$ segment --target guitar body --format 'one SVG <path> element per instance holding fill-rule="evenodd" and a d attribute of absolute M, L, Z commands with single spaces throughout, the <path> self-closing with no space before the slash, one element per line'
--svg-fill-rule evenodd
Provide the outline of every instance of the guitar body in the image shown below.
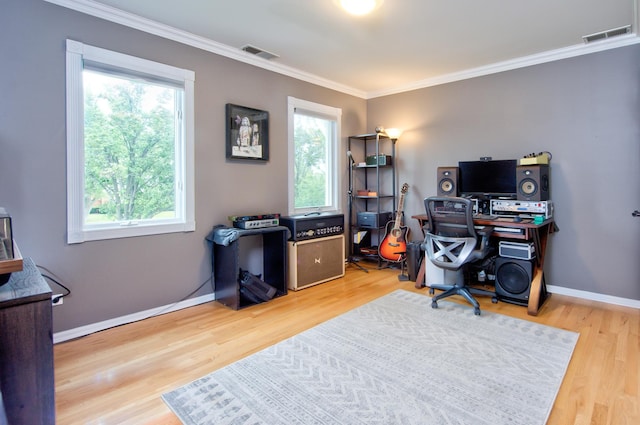
<path fill-rule="evenodd" d="M 386 233 L 384 238 L 380 244 L 378 252 L 380 257 L 384 260 L 392 262 L 401 262 L 405 260 L 407 248 L 407 227 L 402 225 L 402 213 L 404 202 L 404 198 L 408 189 L 408 184 L 404 183 L 402 187 L 397 213 L 394 221 L 389 221 L 386 226 Z"/>
<path fill-rule="evenodd" d="M 386 234 L 379 246 L 379 256 L 386 261 L 395 262 L 401 262 L 406 258 L 407 246 L 407 234 L 408 230 L 407 226 L 396 226 L 394 221 L 387 222 Z"/>

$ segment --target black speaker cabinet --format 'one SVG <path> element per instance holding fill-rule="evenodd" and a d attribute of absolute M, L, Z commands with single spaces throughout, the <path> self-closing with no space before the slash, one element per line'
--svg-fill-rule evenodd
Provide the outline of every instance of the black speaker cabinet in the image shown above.
<path fill-rule="evenodd" d="M 525 306 L 528 305 L 528 301 L 533 277 L 533 260 L 525 260 L 502 257 L 497 257 L 495 263 L 495 292 L 499 300 Z"/>
<path fill-rule="evenodd" d="M 545 201 L 550 199 L 550 184 L 549 165 L 545 164 L 540 164 L 536 165 L 529 165 L 517 166 L 516 170 L 517 186 L 517 199 L 531 201 Z"/>
<path fill-rule="evenodd" d="M 424 255 L 421 249 L 421 242 L 408 242 L 407 245 L 406 261 L 407 267 L 407 272 L 410 281 L 416 282 L 419 272 L 421 265 L 422 260 Z"/>
<path fill-rule="evenodd" d="M 288 254 L 289 262 L 288 283 L 289 289 L 298 290 L 344 276 L 345 272 L 345 246 L 344 235 L 336 235 L 327 237 L 295 242 L 296 241 L 288 241 Z"/>
<path fill-rule="evenodd" d="M 459 175 L 459 171 L 458 167 L 437 167 L 437 196 L 451 196 L 453 197 L 458 196 Z"/>

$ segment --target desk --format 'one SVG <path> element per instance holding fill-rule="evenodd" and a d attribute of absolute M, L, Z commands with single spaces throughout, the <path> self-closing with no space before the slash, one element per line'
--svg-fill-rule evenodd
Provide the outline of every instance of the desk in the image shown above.
<path fill-rule="evenodd" d="M 536 250 L 536 255 L 530 293 L 528 303 L 528 314 L 536 316 L 540 308 L 548 296 L 543 272 L 544 262 L 549 233 L 550 234 L 558 230 L 558 229 L 553 219 L 548 219 L 540 224 L 535 224 L 530 220 L 524 220 L 520 222 L 514 222 L 511 218 L 493 217 L 479 215 L 474 220 L 474 224 L 480 226 L 490 226 L 494 227 L 494 231 L 491 236 L 493 238 L 499 238 L 520 240 L 533 242 Z M 416 280 L 416 288 L 422 287 L 424 283 L 425 263 L 423 261 Z M 412 218 L 417 219 L 424 234 L 424 226 L 428 221 L 428 217 L 425 213 L 418 215 L 413 215 Z"/>

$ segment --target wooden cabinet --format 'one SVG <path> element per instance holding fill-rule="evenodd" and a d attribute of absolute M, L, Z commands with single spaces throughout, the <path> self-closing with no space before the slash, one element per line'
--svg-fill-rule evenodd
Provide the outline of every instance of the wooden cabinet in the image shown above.
<path fill-rule="evenodd" d="M 255 275 L 260 275 L 262 280 L 276 289 L 275 297 L 287 295 L 287 242 L 289 235 L 289 229 L 281 226 L 260 229 L 246 230 L 231 228 L 222 228 L 214 229 L 214 233 L 224 234 L 227 238 L 213 237 L 212 256 L 213 282 L 216 300 L 221 303 L 235 310 L 247 307 L 256 304 L 242 296 L 240 291 L 239 276 L 241 267 Z"/>
<path fill-rule="evenodd" d="M 24 258 L 22 271 L 12 273 L 8 282 L 0 288 L 0 388 L 8 423 L 14 425 L 36 425 L 55 424 L 54 379 L 51 290 L 31 259 Z"/>
<path fill-rule="evenodd" d="M 378 246 L 384 237 L 387 222 L 394 219 L 396 204 L 395 142 L 384 134 L 375 133 L 348 137 L 348 149 L 354 159 L 350 163 L 350 200 L 349 223 L 351 248 L 350 253 L 360 258 L 379 260 L 378 253 Z"/>

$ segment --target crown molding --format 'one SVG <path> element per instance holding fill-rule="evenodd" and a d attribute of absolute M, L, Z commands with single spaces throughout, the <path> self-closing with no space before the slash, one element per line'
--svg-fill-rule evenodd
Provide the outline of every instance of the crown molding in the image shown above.
<path fill-rule="evenodd" d="M 444 84 L 502 72 L 555 61 L 612 49 L 640 43 L 640 38 L 635 34 L 627 35 L 588 44 L 580 44 L 505 61 L 470 69 L 426 79 L 393 88 L 367 93 L 367 99 L 385 96 Z"/>
<path fill-rule="evenodd" d="M 163 24 L 90 0 L 44 0 L 44 1 L 79 12 L 158 36 L 235 60 L 297 79 L 361 98 L 366 99 L 366 92 L 290 67 L 275 63 L 227 45 Z"/>
<path fill-rule="evenodd" d="M 579 44 L 470 69 L 429 78 L 396 87 L 375 91 L 367 92 L 290 67 L 275 63 L 221 43 L 163 24 L 90 0 L 43 0 L 50 3 L 168 39 L 222 56 L 310 83 L 334 90 L 366 100 L 449 83 L 516 69 L 579 56 L 640 43 L 640 38 L 636 33 L 586 44 Z M 640 20 L 640 11 L 637 6 L 639 0 L 634 0 L 634 32 Z"/>

